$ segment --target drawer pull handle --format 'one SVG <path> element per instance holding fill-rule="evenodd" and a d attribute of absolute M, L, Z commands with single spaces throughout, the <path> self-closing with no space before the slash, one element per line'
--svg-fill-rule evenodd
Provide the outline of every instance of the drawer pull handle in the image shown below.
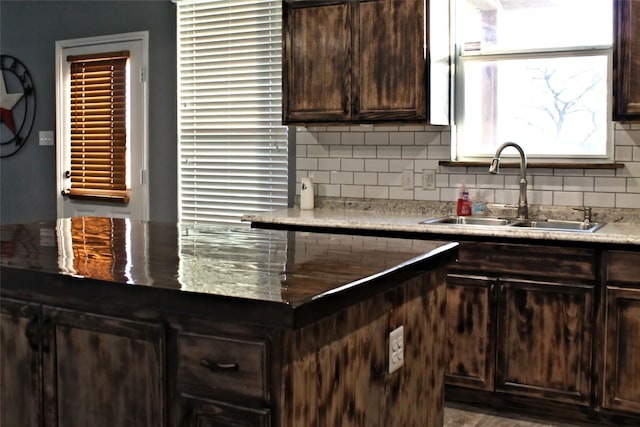
<path fill-rule="evenodd" d="M 234 372 L 239 370 L 239 365 L 236 363 L 220 363 L 205 359 L 200 360 L 200 364 L 208 369 L 213 372 L 223 371 L 227 371 Z"/>

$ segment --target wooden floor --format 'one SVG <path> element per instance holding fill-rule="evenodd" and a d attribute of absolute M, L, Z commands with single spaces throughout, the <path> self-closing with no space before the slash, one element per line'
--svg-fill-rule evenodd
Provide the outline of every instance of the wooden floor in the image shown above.
<path fill-rule="evenodd" d="M 553 422 L 522 416 L 515 414 L 499 414 L 482 410 L 469 406 L 452 403 L 447 403 L 445 407 L 444 427 L 584 427 L 584 424 L 572 424 Z"/>

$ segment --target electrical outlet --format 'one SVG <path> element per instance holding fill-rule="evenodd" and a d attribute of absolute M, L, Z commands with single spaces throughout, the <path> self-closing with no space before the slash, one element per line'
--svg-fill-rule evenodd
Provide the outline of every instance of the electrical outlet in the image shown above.
<path fill-rule="evenodd" d="M 413 170 L 408 170 L 408 169 L 403 171 L 402 176 L 402 185 L 404 190 L 413 190 L 414 188 L 414 174 Z"/>
<path fill-rule="evenodd" d="M 393 373 L 401 367 L 403 366 L 404 360 L 404 347 L 403 326 L 399 326 L 399 327 L 389 333 L 389 373 Z"/>
<path fill-rule="evenodd" d="M 422 189 L 427 190 L 435 190 L 435 170 L 429 169 L 423 169 L 422 178 Z"/>

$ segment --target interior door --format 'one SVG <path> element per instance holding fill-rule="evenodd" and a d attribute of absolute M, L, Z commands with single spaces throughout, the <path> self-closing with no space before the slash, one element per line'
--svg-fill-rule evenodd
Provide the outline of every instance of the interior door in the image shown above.
<path fill-rule="evenodd" d="M 56 43 L 56 62 L 58 79 L 57 96 L 57 121 L 58 125 L 57 138 L 57 217 L 98 216 L 139 219 L 144 220 L 148 219 L 148 183 L 146 178 L 147 164 L 147 105 L 146 70 L 148 43 L 148 33 L 140 32 L 104 37 L 70 40 Z M 129 203 L 116 203 L 74 198 L 62 195 L 71 184 L 66 172 L 70 170 L 70 114 L 68 76 L 68 67 L 67 56 L 122 50 L 129 50 L 128 110 L 129 116 L 127 131 L 128 135 L 127 147 L 128 157 L 127 175 L 129 194 Z"/>

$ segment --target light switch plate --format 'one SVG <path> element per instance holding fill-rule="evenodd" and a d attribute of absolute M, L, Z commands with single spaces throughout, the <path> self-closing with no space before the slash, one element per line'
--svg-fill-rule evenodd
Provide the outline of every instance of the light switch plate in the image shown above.
<path fill-rule="evenodd" d="M 42 146 L 53 146 L 54 144 L 54 138 L 53 131 L 40 131 L 39 134 L 39 145 Z"/>

